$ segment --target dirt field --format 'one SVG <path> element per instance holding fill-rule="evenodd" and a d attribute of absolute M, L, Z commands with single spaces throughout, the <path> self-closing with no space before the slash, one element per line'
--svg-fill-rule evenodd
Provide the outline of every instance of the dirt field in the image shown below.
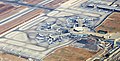
<path fill-rule="evenodd" d="M 100 25 L 97 29 L 96 27 L 96 31 L 101 30 L 107 31 L 111 33 L 114 32 L 120 32 L 120 13 L 116 12 L 112 13 L 102 24 L 103 25 Z"/>
<path fill-rule="evenodd" d="M 69 47 L 71 46 L 67 47 L 65 47 L 57 50 L 57 51 L 54 52 L 56 53 L 51 54 L 47 57 L 43 60 L 45 61 L 84 61 L 96 54 L 95 52 L 91 52 L 87 50 L 80 48 Z"/>
<path fill-rule="evenodd" d="M 27 60 L 23 58 L 19 58 L 16 56 L 8 54 L 0 54 L 0 61 L 27 61 Z"/>
<path fill-rule="evenodd" d="M 56 8 L 62 4 L 70 0 L 56 0 L 54 1 L 49 3 L 45 5 L 45 7 L 52 8 Z"/>
<path fill-rule="evenodd" d="M 28 3 L 29 4 L 37 4 L 45 0 L 23 0 L 23 1 Z"/>

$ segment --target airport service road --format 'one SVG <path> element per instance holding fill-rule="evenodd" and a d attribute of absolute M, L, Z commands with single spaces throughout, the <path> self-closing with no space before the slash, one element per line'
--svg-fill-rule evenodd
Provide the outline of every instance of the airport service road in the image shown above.
<path fill-rule="evenodd" d="M 65 43 L 55 47 L 49 49 L 43 52 L 42 52 L 44 56 L 40 58 L 43 59 L 48 55 L 46 54 L 49 54 L 55 50 L 67 45 L 71 44 L 74 40 L 72 40 L 70 41 Z"/>

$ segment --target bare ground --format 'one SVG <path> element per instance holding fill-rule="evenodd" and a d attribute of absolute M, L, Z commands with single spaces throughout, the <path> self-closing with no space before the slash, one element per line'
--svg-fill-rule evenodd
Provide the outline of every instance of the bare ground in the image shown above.
<path fill-rule="evenodd" d="M 97 53 L 93 52 L 91 52 L 85 49 L 81 48 L 76 48 L 69 46 L 67 47 L 66 47 L 59 49 L 53 53 L 49 55 L 47 55 L 49 56 L 45 58 L 44 61 L 84 61 L 93 56 Z"/>
<path fill-rule="evenodd" d="M 111 33 L 120 32 L 120 13 L 116 12 L 115 12 L 111 14 L 100 26 L 96 28 L 96 31 L 101 30 L 107 31 Z"/>
<path fill-rule="evenodd" d="M 4 54 L 0 53 L 0 61 L 28 61 L 26 59 L 17 57 L 17 56 L 12 55 L 8 54 Z"/>

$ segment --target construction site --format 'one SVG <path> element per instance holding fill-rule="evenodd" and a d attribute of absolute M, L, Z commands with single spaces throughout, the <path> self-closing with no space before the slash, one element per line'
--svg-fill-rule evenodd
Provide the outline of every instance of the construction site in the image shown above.
<path fill-rule="evenodd" d="M 119 21 L 120 9 L 119 0 L 68 0 L 0 0 L 0 61 L 119 61 L 120 59 L 120 19 Z"/>

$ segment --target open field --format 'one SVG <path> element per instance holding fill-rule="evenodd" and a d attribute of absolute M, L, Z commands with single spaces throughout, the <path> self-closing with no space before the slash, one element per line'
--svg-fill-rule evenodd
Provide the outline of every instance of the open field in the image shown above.
<path fill-rule="evenodd" d="M 12 15 L 17 13 L 26 8 L 28 8 L 23 6 L 16 7 L 9 4 L 6 4 L 0 3 L 0 20 L 4 19 Z"/>
<path fill-rule="evenodd" d="M 25 2 L 29 4 L 36 4 L 45 0 L 22 0 Z"/>
<path fill-rule="evenodd" d="M 52 54 L 48 55 L 49 56 L 45 58 L 44 61 L 84 61 L 96 54 L 95 52 L 91 52 L 85 49 L 80 48 L 76 48 L 68 46 L 69 47 L 66 47 L 59 49 Z"/>
<path fill-rule="evenodd" d="M 100 26 L 96 28 L 96 31 L 101 30 L 107 31 L 111 33 L 112 32 L 120 32 L 120 13 L 116 12 L 115 12 L 111 14 Z"/>
<path fill-rule="evenodd" d="M 26 59 L 17 57 L 17 56 L 12 55 L 8 54 L 4 54 L 0 53 L 0 61 L 28 61 Z"/>
<path fill-rule="evenodd" d="M 49 3 L 45 5 L 45 7 L 54 8 L 56 8 L 62 4 L 70 0 L 54 0 L 54 1 Z"/>

